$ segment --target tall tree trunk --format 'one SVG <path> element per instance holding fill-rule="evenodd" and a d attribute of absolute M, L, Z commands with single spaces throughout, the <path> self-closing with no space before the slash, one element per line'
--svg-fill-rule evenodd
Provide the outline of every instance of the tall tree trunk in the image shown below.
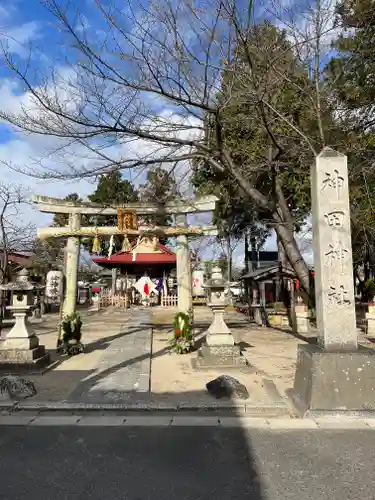
<path fill-rule="evenodd" d="M 228 169 L 245 193 L 262 209 L 269 213 L 274 223 L 275 230 L 283 246 L 287 258 L 289 262 L 296 274 L 301 286 L 308 295 L 311 296 L 310 287 L 309 270 L 294 237 L 294 234 L 289 231 L 288 227 L 285 226 L 285 222 L 292 219 L 289 209 L 282 195 L 282 190 L 280 184 L 276 181 L 276 204 L 271 204 L 269 199 L 259 191 L 244 177 L 238 172 L 228 152 L 223 149 L 222 156 L 222 161 L 226 163 Z M 277 207 L 278 201 L 282 206 Z M 280 214 L 281 210 L 282 216 Z"/>
<path fill-rule="evenodd" d="M 283 224 L 278 224 L 275 226 L 275 230 L 282 245 L 284 249 L 285 254 L 290 264 L 295 272 L 300 284 L 306 293 L 310 296 L 310 288 L 309 269 L 294 238 L 294 234 L 290 232 L 288 228 Z"/>
<path fill-rule="evenodd" d="M 228 268 L 227 274 L 228 274 L 227 278 L 229 282 L 232 281 L 232 251 L 230 239 L 230 235 L 227 235 L 226 237 L 227 257 L 227 270 Z"/>
<path fill-rule="evenodd" d="M 256 242 L 256 238 L 253 232 L 253 228 L 252 227 L 252 232 L 250 240 L 251 250 L 251 259 L 252 265 L 251 263 L 252 269 L 253 270 L 254 270 L 258 268 L 258 259 Z"/>
<path fill-rule="evenodd" d="M 244 239 L 244 256 L 245 274 L 249 274 L 249 242 L 247 229 L 246 228 Z M 250 307 L 250 295 L 251 295 L 248 284 L 248 280 L 244 280 L 244 289 L 245 301 L 249 306 Z"/>
<path fill-rule="evenodd" d="M 245 272 L 248 273 L 249 271 L 249 241 L 247 231 L 245 232 L 244 243 L 244 260 Z"/>
<path fill-rule="evenodd" d="M 232 280 L 232 254 L 231 241 L 230 234 L 227 234 L 225 238 L 226 245 L 227 263 L 227 274 L 228 290 L 227 288 L 228 296 L 228 300 L 231 305 L 232 303 L 232 295 L 231 288 L 230 284 Z"/>
<path fill-rule="evenodd" d="M 281 264 L 290 266 L 293 268 L 302 287 L 309 296 L 311 295 L 310 286 L 310 275 L 308 267 L 297 244 L 294 233 L 295 225 L 281 186 L 280 180 L 276 176 L 275 183 L 275 193 L 278 207 L 278 211 L 281 221 L 275 228 L 279 239 L 284 250 L 282 254 L 284 259 Z"/>
<path fill-rule="evenodd" d="M 284 248 L 279 236 L 277 234 L 277 241 L 278 255 L 278 259 L 282 266 L 286 266 L 289 262 L 285 253 Z"/>

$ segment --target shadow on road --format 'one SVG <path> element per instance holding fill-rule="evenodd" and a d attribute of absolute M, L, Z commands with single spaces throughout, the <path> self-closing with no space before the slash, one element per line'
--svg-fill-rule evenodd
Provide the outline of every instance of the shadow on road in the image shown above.
<path fill-rule="evenodd" d="M 239 417 L 232 413 L 232 426 L 217 425 L 206 426 L 184 412 L 180 412 L 177 416 L 186 418 L 186 425 L 173 425 L 172 417 L 177 413 L 159 412 L 157 418 L 170 419 L 172 423 L 165 425 L 158 424 L 151 414 L 132 412 L 132 418 L 144 419 L 142 425 L 99 426 L 97 420 L 95 425 L 83 425 L 65 426 L 61 425 L 10 427 L 0 426 L 0 443 L 1 447 L 0 464 L 1 498 L 14 499 L 28 498 L 32 500 L 44 498 L 79 500 L 144 500 L 148 499 L 163 500 L 266 500 L 262 492 L 261 481 L 249 436 L 242 428 Z M 197 397 L 197 394 L 184 393 L 177 395 L 181 401 Z M 106 413 L 103 419 L 110 415 L 120 416 L 119 410 L 114 413 Z M 120 417 L 126 419 L 129 414 L 123 413 Z M 145 414 L 150 421 L 144 425 Z M 87 413 L 91 418 L 97 414 Z"/>

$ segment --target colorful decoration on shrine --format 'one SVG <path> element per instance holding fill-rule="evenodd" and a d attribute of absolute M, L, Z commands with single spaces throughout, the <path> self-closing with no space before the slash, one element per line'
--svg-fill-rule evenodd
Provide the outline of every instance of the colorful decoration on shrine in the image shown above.
<path fill-rule="evenodd" d="M 147 276 L 144 276 L 138 280 L 135 285 L 134 285 L 137 291 L 141 294 L 143 299 L 147 299 L 151 293 L 155 291 L 156 287 L 152 280 Z"/>
<path fill-rule="evenodd" d="M 92 253 L 96 254 L 100 254 L 101 252 L 101 243 L 98 235 L 97 234 L 94 238 L 92 246 Z"/>
<path fill-rule="evenodd" d="M 125 234 L 123 238 L 123 241 L 121 251 L 124 252 L 128 252 L 130 250 L 131 246 L 127 235 Z"/>
<path fill-rule="evenodd" d="M 192 335 L 189 315 L 185 313 L 180 312 L 175 315 L 173 324 L 174 328 L 174 333 L 173 338 L 169 341 L 170 349 L 178 354 L 184 354 L 189 353 L 192 349 L 194 344 Z"/>
<path fill-rule="evenodd" d="M 117 227 L 119 231 L 133 230 L 137 230 L 138 228 L 138 221 L 137 214 L 133 212 L 119 208 L 117 210 Z"/>

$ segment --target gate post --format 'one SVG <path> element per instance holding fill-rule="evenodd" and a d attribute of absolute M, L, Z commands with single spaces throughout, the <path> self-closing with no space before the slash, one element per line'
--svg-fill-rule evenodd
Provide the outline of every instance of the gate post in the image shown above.
<path fill-rule="evenodd" d="M 77 294 L 78 267 L 79 263 L 80 249 L 80 241 L 79 237 L 70 236 L 67 241 L 65 252 L 66 263 L 65 264 L 66 288 L 63 309 L 63 316 L 69 315 L 74 313 L 76 308 Z M 72 231 L 76 230 L 80 228 L 80 214 L 72 213 L 69 216 L 69 226 Z"/>

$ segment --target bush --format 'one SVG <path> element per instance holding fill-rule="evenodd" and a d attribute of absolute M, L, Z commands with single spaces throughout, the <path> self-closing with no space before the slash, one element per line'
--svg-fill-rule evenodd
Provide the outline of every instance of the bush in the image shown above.
<path fill-rule="evenodd" d="M 183 354 L 187 353 L 191 351 L 193 347 L 193 340 L 191 332 L 191 328 L 189 315 L 181 312 L 176 314 L 173 324 L 174 329 L 174 333 L 173 337 L 170 342 L 170 348 L 174 351 L 179 354 Z"/>
<path fill-rule="evenodd" d="M 63 319 L 62 324 L 63 335 L 62 336 L 62 342 L 57 351 L 63 354 L 74 355 L 83 352 L 83 346 L 81 342 L 82 332 L 81 333 L 82 325 L 82 321 L 80 316 L 76 311 L 74 314 L 68 315 Z"/>

